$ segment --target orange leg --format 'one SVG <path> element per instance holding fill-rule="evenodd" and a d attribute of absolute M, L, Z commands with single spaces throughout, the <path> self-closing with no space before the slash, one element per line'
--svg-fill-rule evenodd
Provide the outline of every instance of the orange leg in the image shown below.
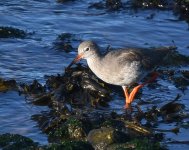
<path fill-rule="evenodd" d="M 129 96 L 129 102 L 132 103 L 137 93 L 144 85 L 145 84 L 141 84 L 137 86 L 133 88 L 133 89 Z"/>
<path fill-rule="evenodd" d="M 125 96 L 125 104 L 124 108 L 127 109 L 125 108 L 130 108 L 131 106 L 130 100 L 129 99 L 129 95 L 127 87 L 123 86 L 122 86 Z"/>
<path fill-rule="evenodd" d="M 132 92 L 131 92 L 129 95 L 128 90 L 126 86 L 122 86 L 122 88 L 123 88 L 126 100 L 126 104 L 125 104 L 124 108 L 129 108 L 130 109 L 131 108 L 131 104 L 133 101 L 138 91 L 144 86 L 149 83 L 153 81 L 158 77 L 158 73 L 153 73 L 153 74 L 152 78 L 147 81 L 144 83 L 137 86 L 133 88 Z"/>

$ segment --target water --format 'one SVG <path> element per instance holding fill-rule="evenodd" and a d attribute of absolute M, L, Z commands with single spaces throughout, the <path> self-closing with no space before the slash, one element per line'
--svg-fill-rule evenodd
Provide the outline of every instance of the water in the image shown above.
<path fill-rule="evenodd" d="M 54 0 L 5 0 L 0 2 L 0 26 L 10 26 L 25 30 L 28 32 L 34 32 L 34 34 L 25 39 L 0 39 L 0 77 L 7 79 L 14 79 L 19 82 L 31 83 L 33 79 L 38 79 L 42 84 L 44 81 L 44 75 L 52 75 L 58 73 L 62 73 L 63 70 L 75 56 L 77 52 L 68 53 L 52 50 L 53 43 L 59 34 L 64 33 L 71 33 L 84 40 L 95 40 L 101 47 L 106 48 L 109 44 L 113 47 L 123 47 L 127 46 L 142 47 L 173 45 L 172 41 L 174 41 L 180 53 L 187 55 L 189 55 L 188 46 L 189 33 L 188 28 L 188 24 L 183 21 L 178 21 L 178 18 L 170 11 L 156 11 L 148 10 L 136 12 L 129 10 L 123 10 L 115 12 L 108 12 L 104 10 L 88 9 L 89 3 L 94 1 L 90 0 L 86 1 L 82 0 L 78 1 L 70 2 L 63 4 L 58 3 Z M 47 109 L 42 107 L 33 107 L 25 102 L 23 97 L 13 92 L 9 92 L 7 93 L 0 93 L 0 133 L 10 132 L 13 133 L 18 133 L 29 137 L 43 144 L 47 142 L 46 136 L 42 134 L 36 125 L 36 122 L 31 120 L 31 115 Z M 169 82 L 159 79 L 160 86 L 159 89 L 152 90 L 149 95 L 148 88 L 145 88 L 143 97 L 155 98 L 161 102 L 174 98 L 176 94 L 174 93 L 182 93 Z M 187 100 L 189 96 L 189 90 L 186 90 L 185 94 L 182 98 L 182 102 L 188 107 Z M 188 132 L 188 130 L 173 136 L 186 140 L 189 140 L 187 135 L 181 133 Z M 115 100 L 116 105 L 111 107 L 115 109 L 122 108 L 122 103 L 118 104 Z M 170 149 L 176 149 L 181 145 L 170 145 Z M 153 12 L 155 15 L 153 19 L 147 19 Z M 184 145 L 185 149 L 189 149 L 189 145 Z M 172 135 L 167 134 L 170 138 Z"/>

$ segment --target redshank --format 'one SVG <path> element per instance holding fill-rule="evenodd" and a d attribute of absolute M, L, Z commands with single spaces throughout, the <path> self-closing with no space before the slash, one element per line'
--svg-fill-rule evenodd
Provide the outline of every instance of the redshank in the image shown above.
<path fill-rule="evenodd" d="M 177 47 L 165 47 L 145 49 L 131 48 L 127 48 L 114 50 L 106 53 L 107 54 L 101 54 L 98 46 L 95 42 L 89 41 L 84 41 L 79 45 L 78 50 L 78 54 L 76 58 L 72 61 L 68 68 L 81 59 L 86 59 L 89 67 L 97 77 L 106 82 L 110 84 L 122 86 L 125 96 L 126 103 L 125 104 L 125 108 L 131 108 L 131 104 L 134 99 L 136 94 L 139 90 L 141 88 L 148 83 L 156 79 L 157 75 L 158 74 L 154 74 L 152 78 L 146 82 L 135 87 L 133 89 L 129 95 L 128 87 L 138 82 L 142 79 L 149 73 L 153 72 L 155 68 L 162 63 L 162 62 L 169 53 L 173 51 Z"/>

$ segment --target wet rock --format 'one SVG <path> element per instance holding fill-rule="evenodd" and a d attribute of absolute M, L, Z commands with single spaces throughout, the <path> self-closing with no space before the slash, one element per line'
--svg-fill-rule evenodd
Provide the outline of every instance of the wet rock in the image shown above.
<path fill-rule="evenodd" d="M 26 137 L 16 134 L 11 134 L 8 133 L 0 135 L 0 148 L 2 148 L 4 150 L 26 150 L 24 149 L 31 150 L 36 150 L 38 146 L 38 143 L 33 142 L 32 140 Z"/>
<path fill-rule="evenodd" d="M 0 26 L 0 38 L 25 38 L 27 35 L 28 34 L 24 31 L 16 28 L 10 27 L 6 27 Z"/>
<path fill-rule="evenodd" d="M 0 78 L 0 92 L 4 92 L 9 90 L 13 90 L 17 89 L 17 85 L 15 80 L 4 80 Z"/>
<path fill-rule="evenodd" d="M 131 138 L 129 136 L 112 128 L 107 128 L 103 127 L 99 129 L 94 129 L 90 131 L 87 137 L 87 139 L 93 146 L 96 150 L 101 150 L 106 148 L 107 146 L 116 142 L 121 142 L 119 141 L 123 142 L 124 141 L 122 140 L 127 141 Z"/>
<path fill-rule="evenodd" d="M 69 52 L 76 49 L 73 45 L 74 42 L 78 43 L 75 45 L 78 45 L 81 40 L 76 37 L 76 35 L 69 33 L 63 33 L 59 35 L 53 44 L 53 46 L 54 44 L 53 49 L 60 51 L 63 51 L 68 53 Z"/>

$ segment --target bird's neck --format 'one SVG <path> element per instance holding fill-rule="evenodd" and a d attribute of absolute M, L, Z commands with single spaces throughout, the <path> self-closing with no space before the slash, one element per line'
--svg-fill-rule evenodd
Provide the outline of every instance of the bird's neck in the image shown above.
<path fill-rule="evenodd" d="M 90 69 L 96 74 L 101 68 L 102 64 L 101 65 L 102 60 L 101 62 L 102 58 L 102 55 L 99 53 L 95 53 L 94 55 L 87 59 L 87 63 Z"/>

